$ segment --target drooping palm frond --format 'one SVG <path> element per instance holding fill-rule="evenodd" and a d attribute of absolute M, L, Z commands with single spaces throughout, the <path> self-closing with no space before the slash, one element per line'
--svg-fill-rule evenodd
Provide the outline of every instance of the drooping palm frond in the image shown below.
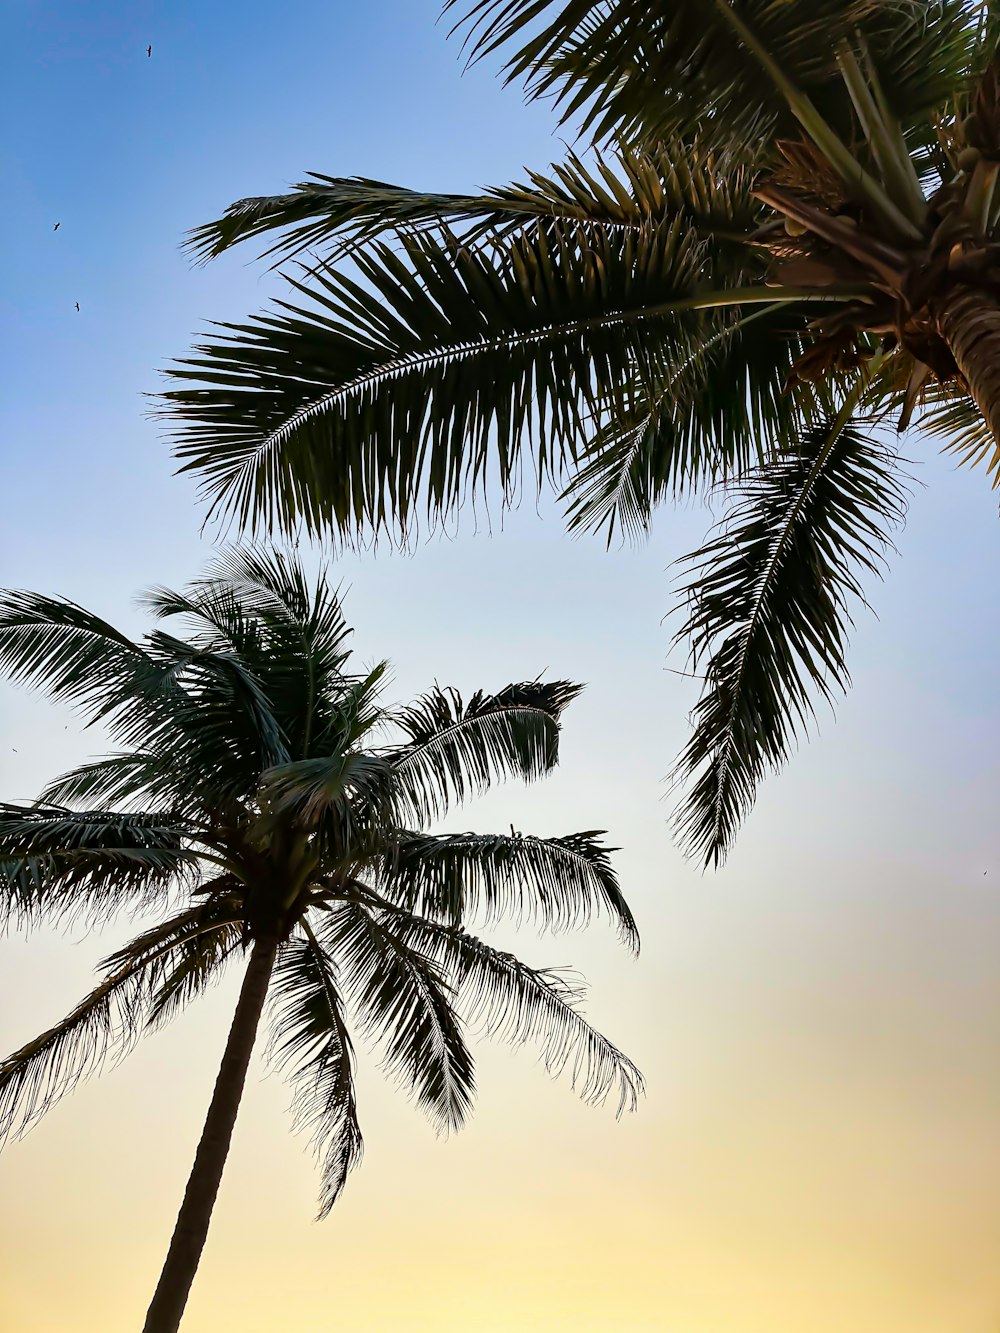
<path fill-rule="evenodd" d="M 104 979 L 65 1019 L 0 1062 L 0 1139 L 22 1133 L 81 1080 L 101 1068 L 108 1061 L 123 1057 L 141 1034 L 156 985 L 163 976 L 178 945 L 199 931 L 219 929 L 216 924 L 204 926 L 201 905 L 150 929 L 106 961 Z"/>
<path fill-rule="evenodd" d="M 335 961 L 322 948 L 309 927 L 304 938 L 291 938 L 280 950 L 273 981 L 275 1014 L 271 1045 L 272 1056 L 287 1075 L 294 1089 L 293 1113 L 296 1127 L 308 1132 L 321 1165 L 322 1179 L 319 1219 L 327 1216 L 343 1189 L 348 1173 L 361 1159 L 363 1144 L 355 1100 L 352 1046 L 339 993 Z"/>
<path fill-rule="evenodd" d="M 171 891 L 197 875 L 198 853 L 188 845 L 189 828 L 169 815 L 101 811 L 80 813 L 59 807 L 0 804 L 0 918 L 35 922 L 43 915 L 52 920 L 93 912 L 110 912 L 127 905 L 135 914 L 163 902 Z"/>
<path fill-rule="evenodd" d="M 502 1041 L 516 1044 L 531 1043 L 539 1048 L 547 1071 L 555 1077 L 569 1069 L 573 1087 L 586 1102 L 601 1103 L 617 1089 L 619 1116 L 627 1110 L 635 1110 L 644 1086 L 641 1073 L 627 1057 L 586 1021 L 580 1010 L 585 988 L 557 970 L 531 968 L 512 955 L 494 949 L 476 936 L 410 914 L 390 913 L 393 929 L 415 948 L 438 961 L 456 981 L 457 1000 L 471 1025 Z"/>
<path fill-rule="evenodd" d="M 257 673 L 253 656 L 228 650 L 219 652 L 156 629 L 145 637 L 152 669 L 143 671 L 110 711 L 104 722 L 112 739 L 118 746 L 151 749 L 163 757 L 170 756 L 178 787 L 190 793 L 213 794 L 216 801 L 245 799 L 254 794 L 262 769 L 288 761 L 288 743 Z"/>
<path fill-rule="evenodd" d="M 678 830 L 691 852 L 716 865 L 723 859 L 764 775 L 784 763 L 797 735 L 810 725 L 816 698 L 830 700 L 849 683 L 844 654 L 852 602 L 865 601 L 858 575 L 880 573 L 892 528 L 902 521 L 907 496 L 897 459 L 859 431 L 845 414 L 807 433 L 740 486 L 727 513 L 704 546 L 685 559 L 687 614 L 676 639 L 689 641 L 693 670 L 704 669 L 703 691 L 693 713 L 693 733 L 678 761 L 676 775 L 688 784 L 688 794 L 677 815 Z"/>
<path fill-rule="evenodd" d="M 224 774 L 239 794 L 253 788 L 261 768 L 288 759 L 282 732 L 253 674 L 233 651 L 219 652 L 156 630 L 136 644 L 103 620 L 66 601 L 10 590 L 0 598 L 0 668 L 15 680 L 46 689 L 51 696 L 74 704 L 89 722 L 100 720 L 119 747 L 170 754 L 178 789 L 190 790 Z M 162 768 L 156 794 L 165 794 L 168 788 Z M 246 760 L 241 773 L 237 773 L 236 753 Z M 240 737 L 233 730 L 242 722 Z"/>
<path fill-rule="evenodd" d="M 193 931 L 177 941 L 163 970 L 162 979 L 151 996 L 147 1025 L 160 1027 L 170 1021 L 190 1003 L 220 979 L 232 954 L 245 943 L 244 905 L 237 884 L 229 877 L 223 876 L 200 888 L 211 895 L 192 918 Z"/>
<path fill-rule="evenodd" d="M 346 989 L 361 1028 L 385 1050 L 384 1070 L 414 1092 L 419 1104 L 442 1132 L 459 1128 L 470 1111 L 475 1088 L 473 1063 L 442 972 L 395 934 L 389 922 L 381 921 L 359 904 L 340 903 L 316 932 L 321 945 L 342 961 Z"/>
<path fill-rule="evenodd" d="M 504 916 L 518 921 L 526 919 L 552 930 L 566 930 L 586 924 L 595 912 L 607 912 L 626 946 L 637 952 L 639 945 L 637 926 L 620 890 L 607 848 L 596 831 L 551 838 L 519 835 L 444 834 L 403 834 L 385 862 L 378 881 L 390 899 L 456 925 L 478 914 L 491 921 Z"/>
<path fill-rule="evenodd" d="M 493 696 L 478 691 L 465 702 L 456 690 L 435 688 L 407 707 L 393 712 L 392 721 L 406 734 L 407 742 L 385 755 L 392 772 L 394 789 L 403 807 L 422 824 L 443 817 L 452 804 L 482 792 L 491 784 L 510 776 L 533 782 L 552 770 L 557 762 L 561 713 L 584 688 L 568 681 L 534 681 L 512 684 Z"/>

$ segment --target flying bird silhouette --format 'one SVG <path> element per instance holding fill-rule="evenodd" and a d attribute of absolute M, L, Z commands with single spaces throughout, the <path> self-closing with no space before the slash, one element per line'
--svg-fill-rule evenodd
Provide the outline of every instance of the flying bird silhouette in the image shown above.
<path fill-rule="evenodd" d="M 147 58 L 151 58 L 152 46 L 148 45 L 146 50 Z"/>
<path fill-rule="evenodd" d="M 58 222 L 54 224 L 53 229 L 54 232 L 59 230 L 61 224 L 62 223 Z"/>
<path fill-rule="evenodd" d="M 75 308 L 77 312 L 80 312 L 80 306 L 79 302 L 75 302 Z"/>

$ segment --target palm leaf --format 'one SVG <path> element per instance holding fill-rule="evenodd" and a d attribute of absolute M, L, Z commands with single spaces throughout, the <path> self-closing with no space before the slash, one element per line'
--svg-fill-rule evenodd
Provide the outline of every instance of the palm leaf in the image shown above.
<path fill-rule="evenodd" d="M 643 1088 L 642 1075 L 633 1063 L 583 1017 L 579 1007 L 586 991 L 553 969 L 533 969 L 508 953 L 500 952 L 473 935 L 409 915 L 392 913 L 393 927 L 413 947 L 440 962 L 456 980 L 459 1003 L 471 1024 L 490 1036 L 513 1044 L 532 1043 L 539 1047 L 546 1070 L 555 1077 L 569 1069 L 572 1086 L 587 1103 L 602 1103 L 612 1091 L 618 1090 L 618 1116 L 626 1110 L 634 1111 Z"/>
<path fill-rule="evenodd" d="M 254 627 L 253 641 L 247 646 L 256 666 L 256 674 L 292 752 L 307 757 L 311 749 L 322 755 L 343 739 L 335 736 L 344 713 L 345 691 L 357 690 L 356 682 L 348 680 L 344 672 L 351 653 L 345 644 L 351 632 L 345 621 L 338 590 L 327 582 L 325 570 L 311 583 L 299 558 L 291 552 L 236 547 L 220 554 L 189 596 L 187 614 L 204 615 L 210 622 L 217 607 L 231 600 L 238 606 L 241 618 Z"/>
<path fill-rule="evenodd" d="M 177 941 L 163 970 L 162 980 L 151 996 L 147 1026 L 162 1026 L 221 978 L 225 965 L 238 947 L 245 943 L 244 907 L 236 883 L 227 877 L 221 877 L 211 885 L 211 896 L 192 919 L 192 924 L 198 928 Z M 209 891 L 207 884 L 200 891 Z"/>
<path fill-rule="evenodd" d="M 337 827 L 339 846 L 346 850 L 354 841 L 354 827 L 367 831 L 381 819 L 390 818 L 394 808 L 391 774 L 387 764 L 380 756 L 358 751 L 347 751 L 335 755 L 302 760 L 268 770 L 262 775 L 261 797 L 271 815 L 279 820 L 289 816 L 302 828 L 314 829 L 323 821 Z"/>
<path fill-rule="evenodd" d="M 121 812 L 74 812 L 64 808 L 1 804 L 0 809 L 0 913 L 33 922 L 43 913 L 52 920 L 94 911 L 109 913 L 127 905 L 134 913 L 163 902 L 172 889 L 197 874 L 197 853 L 187 846 L 189 829 L 169 816 Z"/>
<path fill-rule="evenodd" d="M 50 782 L 42 791 L 38 799 L 40 804 L 85 804 L 92 808 L 98 802 L 130 809 L 132 802 L 140 802 L 143 808 L 148 807 L 150 797 L 168 800 L 174 809 L 174 798 L 177 793 L 176 773 L 172 765 L 166 765 L 160 755 L 133 751 L 124 751 L 78 766 Z"/>
<path fill-rule="evenodd" d="M 683 323 L 701 256 L 696 235 L 677 221 L 642 233 L 557 228 L 548 236 L 519 236 L 492 251 L 466 247 L 450 235 L 407 237 L 404 258 L 380 243 L 356 258 L 365 287 L 330 269 L 315 272 L 311 290 L 292 284 L 313 306 L 283 305 L 249 325 L 225 326 L 225 335 L 167 373 L 184 384 L 164 394 L 183 471 L 196 471 L 216 513 L 254 522 L 352 534 L 359 526 L 412 528 L 423 500 L 431 520 L 446 519 L 469 493 L 485 492 L 490 471 L 502 497 L 513 496 L 521 479 L 521 445 L 532 437 L 534 482 L 539 486 L 561 470 L 582 434 L 583 412 L 618 390 Z"/>
<path fill-rule="evenodd" d="M 421 822 L 442 818 L 451 805 L 486 790 L 491 784 L 511 775 L 531 782 L 551 771 L 557 762 L 561 713 L 583 689 L 568 681 L 534 681 L 509 684 L 495 695 L 476 692 L 465 703 L 457 690 L 435 688 L 408 707 L 394 712 L 392 719 L 406 735 L 407 743 L 386 754 L 401 802 Z"/>
<path fill-rule="evenodd" d="M 327 916 L 319 942 L 343 962 L 346 986 L 364 1030 L 386 1050 L 385 1071 L 413 1090 L 419 1104 L 443 1131 L 459 1128 L 469 1114 L 475 1089 L 473 1063 L 451 1003 L 451 997 L 439 968 L 406 945 L 391 929 L 358 904 L 341 903 Z"/>
<path fill-rule="evenodd" d="M 67 1092 L 107 1062 L 124 1057 L 141 1034 L 155 987 L 177 946 L 199 930 L 218 928 L 203 925 L 201 904 L 149 930 L 105 961 L 105 978 L 67 1017 L 0 1063 L 0 1138 L 23 1133 Z"/>
<path fill-rule="evenodd" d="M 142 648 L 103 619 L 64 599 L 47 597 L 27 591 L 7 591 L 0 594 L 0 669 L 13 680 L 44 688 L 52 698 L 80 706 L 93 717 L 100 714 L 109 697 L 115 698 L 121 689 L 134 683 L 136 670 L 149 662 Z"/>
<path fill-rule="evenodd" d="M 773 69 L 821 106 L 828 117 L 846 123 L 850 109 L 845 91 L 836 84 L 835 47 L 861 30 L 868 40 L 883 86 L 892 89 L 896 109 L 911 115 L 946 98 L 960 88 L 976 38 L 975 7 L 962 0 L 944 0 L 929 6 L 921 0 L 788 0 L 777 6 L 770 0 L 657 0 L 590 0 L 447 0 L 445 10 L 455 12 L 473 60 L 512 47 L 504 69 L 508 80 L 525 79 L 530 97 L 554 95 L 563 121 L 577 121 L 598 140 L 616 136 L 644 143 L 697 129 L 703 134 L 714 131 L 724 143 L 741 143 L 750 155 L 768 132 L 785 133 L 795 121 Z"/>
<path fill-rule="evenodd" d="M 352 1046 L 337 985 L 336 966 L 307 927 L 306 938 L 291 938 L 280 950 L 274 975 L 275 1018 L 271 1047 L 272 1056 L 286 1072 L 294 1088 L 293 1109 L 296 1127 L 308 1131 L 322 1166 L 322 1182 L 319 1218 L 326 1218 L 341 1192 L 349 1172 L 361 1159 L 363 1145 L 355 1101 Z"/>
<path fill-rule="evenodd" d="M 717 865 L 723 859 L 765 773 L 784 763 L 800 729 L 809 727 L 816 697 L 829 701 L 850 682 L 844 658 L 852 602 L 864 600 L 858 575 L 880 573 L 891 528 L 903 520 L 906 494 L 896 458 L 859 432 L 845 414 L 808 432 L 739 488 L 724 518 L 704 546 L 687 558 L 687 616 L 676 638 L 689 640 L 692 668 L 704 668 L 704 686 L 694 712 L 693 733 L 678 761 L 676 775 L 690 786 L 677 817 L 678 830 L 692 852 Z"/>
<path fill-rule="evenodd" d="M 388 234 L 405 234 L 445 225 L 461 235 L 466 246 L 489 234 L 551 223 L 592 224 L 637 230 L 681 216 L 705 239 L 724 245 L 738 243 L 759 223 L 762 210 L 752 197 L 750 175 L 695 143 L 673 140 L 640 152 L 621 145 L 612 157 L 598 154 L 589 165 L 572 151 L 565 162 L 551 166 L 549 175 L 528 171 L 526 181 L 475 195 L 424 193 L 378 181 L 313 174 L 287 195 L 240 200 L 229 207 L 223 217 L 191 232 L 187 248 L 204 262 L 246 239 L 281 231 L 285 233 L 263 252 L 278 262 L 326 247 L 327 258 L 339 257 Z"/>
<path fill-rule="evenodd" d="M 653 382 L 638 381 L 599 425 L 563 493 L 570 531 L 605 531 L 609 545 L 617 529 L 625 539 L 635 540 L 647 533 L 656 504 L 742 473 L 762 461 L 762 440 L 789 435 L 817 417 L 814 395 L 807 384 L 794 383 L 794 366 L 806 336 L 806 318 L 782 306 L 763 306 L 748 314 L 717 310 L 686 337 L 678 337 L 656 368 Z"/>
<path fill-rule="evenodd" d="M 974 400 L 966 393 L 953 384 L 930 383 L 924 393 L 924 410 L 917 419 L 918 429 L 934 438 L 942 441 L 944 451 L 955 455 L 961 464 L 972 466 L 984 464 L 992 477 L 994 487 L 1000 486 L 1000 446 Z"/>
<path fill-rule="evenodd" d="M 114 741 L 123 746 L 140 746 L 171 755 L 175 769 L 190 791 L 213 792 L 215 799 L 245 799 L 254 795 L 261 770 L 288 761 L 288 742 L 258 675 L 253 655 L 213 650 L 157 630 L 146 637 L 154 673 L 139 680 L 134 691 L 122 699 L 105 723 Z"/>
<path fill-rule="evenodd" d="M 489 921 L 504 917 L 528 919 L 552 930 L 567 930 L 587 923 L 595 911 L 607 912 L 627 946 L 638 952 L 639 940 L 636 923 L 620 891 L 609 853 L 594 831 L 552 838 L 473 834 L 405 834 L 387 859 L 378 881 L 389 898 L 456 925 L 479 912 Z"/>

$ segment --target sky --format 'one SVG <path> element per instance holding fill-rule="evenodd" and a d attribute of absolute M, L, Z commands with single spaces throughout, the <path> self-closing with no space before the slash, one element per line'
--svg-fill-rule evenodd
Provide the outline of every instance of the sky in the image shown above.
<path fill-rule="evenodd" d="M 698 543 L 710 518 L 698 506 L 660 512 L 648 544 L 624 550 L 566 536 L 553 500 L 401 555 L 382 550 L 336 561 L 361 657 L 394 660 L 393 694 L 403 701 L 436 680 L 470 692 L 546 672 L 588 684 L 566 716 L 561 769 L 540 786 L 501 788 L 461 812 L 460 826 L 554 833 L 605 827 L 644 939 L 635 961 L 598 922 L 584 935 L 517 939 L 530 962 L 579 967 L 593 984 L 588 1012 L 646 1071 L 648 1094 L 634 1117 L 581 1106 L 564 1083 L 550 1083 L 530 1053 L 479 1045 L 480 1105 L 463 1134 L 442 1141 L 369 1061 L 359 1075 L 366 1156 L 329 1221 L 314 1223 L 317 1178 L 305 1141 L 290 1134 L 287 1087 L 255 1062 L 184 1333 L 359 1330 L 566 1333 L 995 1333 L 1000 1326 L 1000 884 L 998 505 L 981 472 L 958 470 L 917 437 L 904 443 L 918 481 L 888 578 L 856 617 L 852 694 L 762 795 L 724 871 L 702 875 L 670 842 L 666 777 L 694 699 L 671 640 L 672 560 Z M 548 107 L 524 105 L 487 64 L 466 72 L 432 0 L 87 4 L 7 0 L 0 60 L 5 198 L 0 224 L 4 519 L 0 534 L 0 582 L 71 597 L 134 632 L 143 624 L 131 598 L 148 583 L 180 584 L 204 565 L 216 537 L 188 480 L 178 478 L 145 396 L 208 319 L 242 318 L 280 289 L 250 251 L 195 270 L 178 249 L 183 233 L 246 194 L 277 192 L 310 170 L 458 191 L 507 182 L 565 152 Z M 0 1329 L 7 1333 L 125 1333 L 138 1327 L 161 1264 L 214 1078 L 239 978 L 235 972 L 202 1003 L 98 1080 L 86 1083 L 0 1158 Z M 0 1049 L 11 1050 L 67 1012 L 130 922 L 105 932 L 0 937 Z M 29 799 L 48 778 L 100 750 L 68 711 L 0 686 L 0 799 Z"/>

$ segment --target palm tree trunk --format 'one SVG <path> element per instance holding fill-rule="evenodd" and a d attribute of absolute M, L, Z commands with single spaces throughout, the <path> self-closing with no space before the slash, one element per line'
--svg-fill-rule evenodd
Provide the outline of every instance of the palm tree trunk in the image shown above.
<path fill-rule="evenodd" d="M 996 441 L 1000 446 L 1000 302 L 992 295 L 968 286 L 957 285 L 937 306 L 936 314 L 939 331 L 949 347 L 974 399 L 988 424 Z"/>
<path fill-rule="evenodd" d="M 227 1155 L 279 943 L 277 936 L 258 937 L 253 947 L 202 1134 L 161 1275 L 146 1316 L 143 1333 L 177 1333 L 204 1246 Z"/>

